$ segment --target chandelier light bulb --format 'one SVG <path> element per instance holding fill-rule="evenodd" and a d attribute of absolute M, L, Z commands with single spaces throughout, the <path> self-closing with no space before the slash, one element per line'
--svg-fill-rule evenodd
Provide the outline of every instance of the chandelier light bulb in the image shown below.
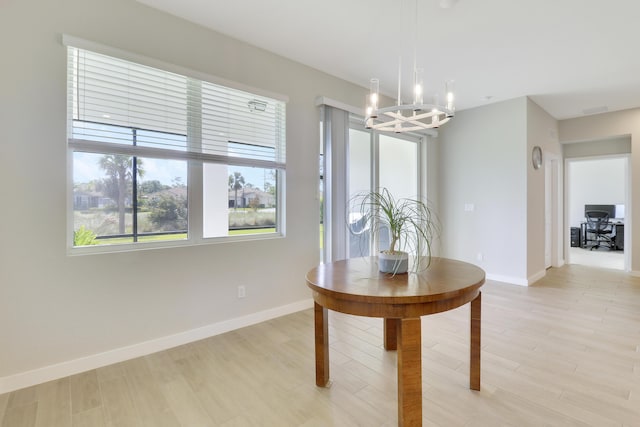
<path fill-rule="evenodd" d="M 423 105 L 423 69 L 417 67 L 414 71 L 414 104 L 419 105 Z"/>
<path fill-rule="evenodd" d="M 454 95 L 454 84 L 453 80 L 451 80 L 446 82 L 445 86 L 446 100 L 446 107 L 448 111 L 447 114 L 448 117 L 453 117 L 455 111 L 454 100 L 455 96 Z"/>
<path fill-rule="evenodd" d="M 379 94 L 379 79 L 373 77 L 370 81 L 370 88 L 369 105 L 368 107 L 372 110 L 366 114 L 372 118 L 377 118 L 377 114 Z"/>

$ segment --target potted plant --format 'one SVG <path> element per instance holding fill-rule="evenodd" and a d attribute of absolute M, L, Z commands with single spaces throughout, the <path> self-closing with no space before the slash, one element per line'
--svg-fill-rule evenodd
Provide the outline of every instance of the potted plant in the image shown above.
<path fill-rule="evenodd" d="M 413 255 L 412 272 L 430 266 L 433 240 L 439 235 L 439 222 L 436 215 L 425 201 L 418 199 L 402 198 L 396 199 L 386 187 L 379 190 L 359 193 L 352 197 L 349 204 L 349 229 L 352 234 L 360 234 L 368 231 L 373 239 L 384 233 L 389 233 L 389 245 L 388 249 L 380 251 L 378 258 L 380 271 L 386 273 L 400 274 L 409 272 L 409 252 Z"/>

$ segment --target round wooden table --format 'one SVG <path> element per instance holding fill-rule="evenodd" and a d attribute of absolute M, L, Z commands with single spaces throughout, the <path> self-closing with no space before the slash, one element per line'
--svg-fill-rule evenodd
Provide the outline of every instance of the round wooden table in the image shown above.
<path fill-rule="evenodd" d="M 388 350 L 397 350 L 398 382 L 398 426 L 422 426 L 421 322 L 420 316 L 447 311 L 471 302 L 470 331 L 470 389 L 480 390 L 481 288 L 485 281 L 485 274 L 483 270 L 469 263 L 443 258 L 433 258 L 428 269 L 415 273 L 392 275 L 379 272 L 376 256 L 344 260 L 320 265 L 307 273 L 306 282 L 313 292 L 314 303 L 315 332 L 316 384 L 324 388 L 329 381 L 328 309 L 354 315 L 384 318 L 384 347 Z"/>

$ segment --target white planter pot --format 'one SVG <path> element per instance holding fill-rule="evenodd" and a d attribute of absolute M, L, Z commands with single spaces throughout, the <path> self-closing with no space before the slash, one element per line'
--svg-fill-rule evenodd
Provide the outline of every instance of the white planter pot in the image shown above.
<path fill-rule="evenodd" d="M 404 252 L 397 252 L 392 254 L 390 253 L 380 252 L 378 257 L 379 271 L 384 273 L 401 274 L 407 273 L 408 269 L 408 253 Z"/>

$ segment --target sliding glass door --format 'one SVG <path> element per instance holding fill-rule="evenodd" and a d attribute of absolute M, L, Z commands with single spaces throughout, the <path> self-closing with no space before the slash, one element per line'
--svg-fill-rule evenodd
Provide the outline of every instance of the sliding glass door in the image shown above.
<path fill-rule="evenodd" d="M 401 138 L 397 136 L 380 135 L 378 143 L 379 145 L 379 154 L 378 158 L 379 168 L 379 187 L 385 187 L 397 198 L 416 198 L 419 194 L 419 172 L 418 168 L 419 160 L 419 144 L 415 139 Z"/>
<path fill-rule="evenodd" d="M 370 191 L 373 185 L 372 164 L 373 153 L 372 136 L 370 132 L 352 127 L 351 126 L 348 133 L 349 137 L 347 142 L 348 160 L 346 163 L 346 175 L 349 177 L 348 182 L 347 205 L 345 209 L 349 211 L 347 225 L 352 232 L 346 231 L 348 246 L 345 256 L 351 258 L 365 256 L 369 255 L 371 251 L 371 240 L 369 234 L 369 229 L 361 224 L 362 220 L 361 215 L 349 208 L 348 201 L 356 194 Z"/>
<path fill-rule="evenodd" d="M 324 193 L 323 197 L 324 241 L 323 259 L 328 261 L 372 255 L 387 248 L 389 242 L 388 235 L 383 232 L 372 240 L 368 229 L 359 225 L 360 214 L 353 209 L 349 209 L 349 200 L 359 193 L 381 188 L 387 188 L 395 198 L 413 198 L 425 196 L 421 183 L 423 174 L 426 174 L 426 162 L 423 161 L 422 150 L 425 143 L 423 136 L 402 134 L 381 134 L 363 129 L 362 120 L 341 110 L 325 106 L 323 113 L 323 149 Z"/>

